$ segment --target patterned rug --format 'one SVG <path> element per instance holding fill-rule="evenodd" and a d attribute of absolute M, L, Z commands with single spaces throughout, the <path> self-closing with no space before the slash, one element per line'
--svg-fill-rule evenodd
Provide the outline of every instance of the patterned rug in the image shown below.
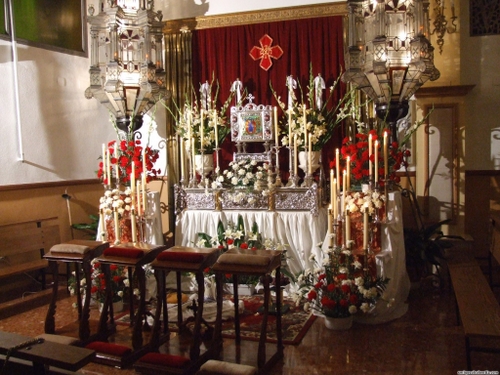
<path fill-rule="evenodd" d="M 283 304 L 287 310 L 282 315 L 282 332 L 284 344 L 295 345 L 299 344 L 302 339 L 314 321 L 316 317 L 310 313 L 306 313 L 301 306 L 297 306 L 290 300 L 285 299 Z M 238 297 L 244 302 L 244 311 L 240 315 L 240 330 L 241 338 L 247 340 L 258 341 L 260 337 L 260 332 L 262 320 L 262 315 L 259 311 L 263 303 L 263 297 L 258 294 L 253 296 L 242 296 Z M 267 328 L 267 342 L 276 343 L 276 316 L 269 313 Z M 223 337 L 230 338 L 235 337 L 233 320 L 228 320 L 223 322 Z"/>
<path fill-rule="evenodd" d="M 282 333 L 283 343 L 287 345 L 298 345 L 314 321 L 316 317 L 310 313 L 306 313 L 301 306 L 297 306 L 290 300 L 285 299 L 283 304 L 286 311 L 282 313 Z M 260 294 L 251 296 L 239 296 L 240 314 L 240 332 L 242 340 L 258 341 L 260 337 L 260 332 L 262 320 L 262 312 L 263 298 Z M 224 302 L 222 332 L 223 337 L 235 339 L 233 305 L 232 300 Z M 269 314 L 267 328 L 267 342 L 272 343 L 276 343 L 276 316 L 273 314 Z M 176 309 L 176 304 L 174 308 L 169 307 L 169 329 L 173 332 L 177 332 L 176 316 L 172 316 Z M 117 315 L 116 324 L 129 325 L 129 315 L 125 313 Z M 205 308 L 209 310 L 213 307 L 206 303 Z M 151 326 L 153 322 L 150 315 L 148 322 Z M 189 312 L 184 310 L 187 314 L 183 313 L 184 318 L 188 317 Z M 207 320 L 212 323 L 212 318 Z"/>

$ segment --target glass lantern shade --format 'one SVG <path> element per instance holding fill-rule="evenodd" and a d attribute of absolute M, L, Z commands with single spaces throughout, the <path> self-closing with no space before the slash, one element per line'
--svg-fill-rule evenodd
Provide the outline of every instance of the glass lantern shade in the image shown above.
<path fill-rule="evenodd" d="M 348 35 L 346 53 L 346 70 L 343 76 L 343 81 L 348 82 L 364 92 L 375 104 L 378 117 L 387 120 L 390 124 L 407 115 L 408 100 L 428 80 L 435 80 L 439 78 L 439 72 L 434 65 L 434 49 L 427 38 L 429 34 L 428 15 L 429 1 L 422 0 L 348 0 Z"/>
<path fill-rule="evenodd" d="M 165 84 L 165 73 L 163 67 L 163 27 L 161 11 L 154 12 L 152 1 L 129 0 L 99 1 L 99 13 L 94 16 L 95 10 L 93 6 L 89 6 L 88 21 L 90 25 L 91 49 L 90 86 L 86 89 L 85 94 L 88 99 L 95 98 L 109 110 L 115 117 L 119 128 L 125 131 L 139 129 L 142 124 L 142 116 L 159 100 L 167 95 Z M 134 123 L 130 124 L 132 118 Z"/>

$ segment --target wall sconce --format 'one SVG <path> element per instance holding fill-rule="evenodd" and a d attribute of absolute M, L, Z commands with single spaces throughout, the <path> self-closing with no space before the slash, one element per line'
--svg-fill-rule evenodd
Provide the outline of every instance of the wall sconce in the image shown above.
<path fill-rule="evenodd" d="M 431 30 L 431 35 L 436 34 L 437 38 L 436 42 L 439 47 L 440 54 L 442 54 L 444 42 L 444 35 L 447 33 L 451 34 L 456 32 L 457 28 L 456 21 L 458 17 L 455 14 L 455 5 L 454 0 L 451 0 L 451 25 L 448 25 L 448 22 L 444 13 L 445 8 L 445 0 L 435 0 L 435 8 L 434 6 L 435 17 L 434 21 L 431 22 L 434 27 L 432 31 Z"/>
<path fill-rule="evenodd" d="M 132 132 L 138 130 L 142 125 L 143 115 L 159 100 L 167 96 L 167 91 L 165 86 L 163 28 L 162 15 L 161 11 L 155 12 L 153 1 L 137 0 L 99 0 L 99 13 L 94 16 L 95 8 L 90 4 L 88 11 L 88 21 L 90 25 L 91 49 L 90 86 L 85 90 L 85 95 L 88 99 L 95 98 L 109 110 L 115 117 L 118 128 L 126 132 L 131 128 Z M 135 122 L 130 126 L 131 119 Z"/>

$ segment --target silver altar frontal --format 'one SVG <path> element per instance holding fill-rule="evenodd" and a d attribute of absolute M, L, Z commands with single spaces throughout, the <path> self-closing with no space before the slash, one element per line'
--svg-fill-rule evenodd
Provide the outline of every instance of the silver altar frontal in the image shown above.
<path fill-rule="evenodd" d="M 288 187 L 276 187 L 268 191 L 268 193 L 258 192 L 247 189 L 236 189 L 224 188 L 218 189 L 204 188 L 185 188 L 179 185 L 175 185 L 175 203 L 176 213 L 178 214 L 185 210 L 211 210 L 215 211 L 230 210 L 242 210 L 297 211 L 309 211 L 312 215 L 317 216 L 321 205 L 321 195 L 316 183 L 309 188 L 303 187 L 292 188 Z"/>

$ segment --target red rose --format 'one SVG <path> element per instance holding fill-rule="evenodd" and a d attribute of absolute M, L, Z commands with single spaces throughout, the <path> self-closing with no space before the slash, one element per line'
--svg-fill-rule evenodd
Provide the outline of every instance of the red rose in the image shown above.
<path fill-rule="evenodd" d="M 206 273 L 208 273 L 210 271 L 210 267 L 206 267 L 203 272 Z"/>
<path fill-rule="evenodd" d="M 248 244 L 246 243 L 244 243 L 240 245 L 240 248 L 243 249 L 248 249 Z"/>
<path fill-rule="evenodd" d="M 315 290 L 311 290 L 307 295 L 308 300 L 311 300 L 309 301 L 316 299 L 317 295 L 316 291 Z"/>
<path fill-rule="evenodd" d="M 234 240 L 230 238 L 228 240 L 227 238 L 227 243 L 228 245 L 232 245 L 234 242 Z"/>
<path fill-rule="evenodd" d="M 323 284 L 321 282 L 317 282 L 314 286 L 316 289 L 320 289 L 321 288 Z"/>
<path fill-rule="evenodd" d="M 335 285 L 334 283 L 330 283 L 329 285 L 328 283 L 327 289 L 329 292 L 333 292 L 334 291 L 336 286 Z"/>
<path fill-rule="evenodd" d="M 119 267 L 115 264 L 111 264 L 110 266 L 110 270 L 113 271 L 117 270 L 118 268 Z"/>

